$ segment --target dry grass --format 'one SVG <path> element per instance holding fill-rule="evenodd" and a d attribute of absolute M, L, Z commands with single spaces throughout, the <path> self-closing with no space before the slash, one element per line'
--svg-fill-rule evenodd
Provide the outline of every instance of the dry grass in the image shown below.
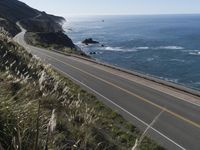
<path fill-rule="evenodd" d="M 27 149 L 53 149 L 57 150 L 80 149 L 94 149 L 98 150 L 107 149 L 122 149 L 126 150 L 131 148 L 134 144 L 136 139 L 140 136 L 139 130 L 127 122 L 118 114 L 105 106 L 101 103 L 92 95 L 83 90 L 68 79 L 56 72 L 49 66 L 42 64 L 38 58 L 29 54 L 21 47 L 4 37 L 0 37 L 0 120 L 0 145 L 6 149 L 24 150 Z M 163 149 L 147 137 L 142 142 L 140 148 L 141 150 L 154 149 Z"/>

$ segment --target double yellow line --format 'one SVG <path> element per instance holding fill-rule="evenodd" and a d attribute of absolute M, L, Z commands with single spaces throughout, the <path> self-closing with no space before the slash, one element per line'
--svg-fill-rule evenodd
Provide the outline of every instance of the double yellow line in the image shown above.
<path fill-rule="evenodd" d="M 179 119 L 188 123 L 189 124 L 194 126 L 195 127 L 200 128 L 200 124 L 197 123 L 178 114 L 168 109 L 153 102 L 134 93 L 130 91 L 120 87 L 117 85 L 103 79 L 92 74 L 85 71 L 70 64 L 64 62 L 48 55 L 48 57 L 49 57 L 57 61 L 62 63 L 75 69 L 80 71 L 81 72 L 86 74 L 105 83 L 110 85 L 121 90 L 122 91 L 123 91 L 135 97 L 139 100 L 143 101 L 155 107 L 160 109 L 161 110 L 166 112 Z"/>

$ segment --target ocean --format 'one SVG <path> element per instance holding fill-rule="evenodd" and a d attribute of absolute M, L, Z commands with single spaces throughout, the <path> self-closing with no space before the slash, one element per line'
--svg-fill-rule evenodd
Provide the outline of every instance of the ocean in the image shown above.
<path fill-rule="evenodd" d="M 92 16 L 72 17 L 66 18 L 67 21 L 64 25 L 64 29 L 67 35 L 85 52 L 90 55 L 90 52 L 96 52 L 90 56 L 100 61 L 105 62 L 116 66 L 154 76 L 167 81 L 174 82 L 189 87 L 200 90 L 200 15 L 138 15 L 133 16 Z M 92 38 L 95 40 L 100 42 L 100 44 L 86 46 L 80 42 L 87 38 Z"/>

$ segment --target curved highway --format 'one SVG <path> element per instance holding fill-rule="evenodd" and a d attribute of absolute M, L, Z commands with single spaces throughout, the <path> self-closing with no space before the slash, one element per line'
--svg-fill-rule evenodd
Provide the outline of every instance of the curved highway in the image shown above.
<path fill-rule="evenodd" d="M 152 127 L 148 131 L 147 135 L 151 136 L 155 140 L 164 147 L 171 150 L 200 150 L 200 98 L 197 96 L 157 83 L 114 69 L 79 58 L 60 54 L 52 51 L 27 45 L 24 40 L 24 35 L 26 31 L 18 24 L 22 30 L 14 39 L 18 43 L 26 48 L 31 53 L 41 58 L 44 62 L 52 65 L 55 69 L 87 90 L 93 93 L 103 102 L 108 106 L 117 111 L 126 119 L 135 125 L 143 131 L 147 128 L 158 114 L 162 113 Z"/>

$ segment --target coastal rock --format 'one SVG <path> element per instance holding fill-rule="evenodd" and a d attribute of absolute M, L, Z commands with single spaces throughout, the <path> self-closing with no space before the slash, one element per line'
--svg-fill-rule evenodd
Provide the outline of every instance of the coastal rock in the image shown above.
<path fill-rule="evenodd" d="M 97 52 L 91 52 L 88 54 L 93 55 L 97 54 Z"/>
<path fill-rule="evenodd" d="M 91 38 L 87 38 L 89 39 L 85 39 L 85 40 L 81 42 L 86 45 L 93 44 L 99 44 L 99 42 L 97 41 L 95 41 Z"/>

